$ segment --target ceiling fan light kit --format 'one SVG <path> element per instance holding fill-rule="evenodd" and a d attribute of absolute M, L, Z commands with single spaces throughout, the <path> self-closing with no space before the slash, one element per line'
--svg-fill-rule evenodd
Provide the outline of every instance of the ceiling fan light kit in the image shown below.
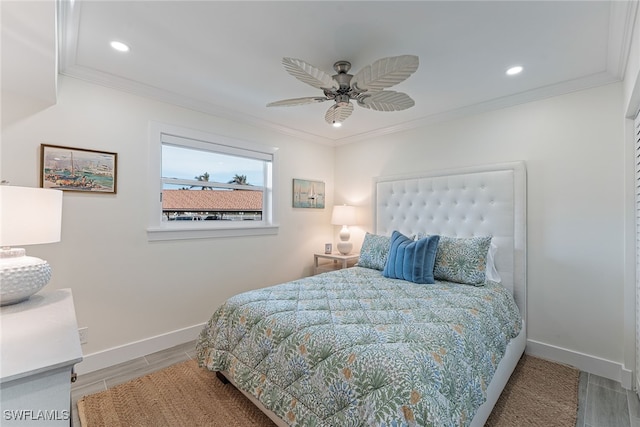
<path fill-rule="evenodd" d="M 266 107 L 281 106 L 293 106 L 334 100 L 335 104 L 328 109 L 325 115 L 326 122 L 337 127 L 353 113 L 353 99 L 359 106 L 379 111 L 400 111 L 414 106 L 415 102 L 406 93 L 384 90 L 405 80 L 418 69 L 419 61 L 418 57 L 414 55 L 403 55 L 393 57 L 382 58 L 367 66 L 354 75 L 348 73 L 351 68 L 350 61 L 337 61 L 334 65 L 335 75 L 331 75 L 299 59 L 285 57 L 282 61 L 286 71 L 291 75 L 303 82 L 323 91 L 324 97 L 319 96 L 288 99 L 269 103 Z"/>

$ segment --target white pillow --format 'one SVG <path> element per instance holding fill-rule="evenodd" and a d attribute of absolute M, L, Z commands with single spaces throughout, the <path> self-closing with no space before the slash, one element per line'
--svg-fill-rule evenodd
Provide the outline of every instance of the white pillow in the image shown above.
<path fill-rule="evenodd" d="M 495 266 L 494 261 L 495 254 L 497 250 L 497 246 L 492 241 L 490 245 L 487 257 L 487 260 L 485 274 L 487 280 L 498 283 L 501 283 L 501 278 Z"/>

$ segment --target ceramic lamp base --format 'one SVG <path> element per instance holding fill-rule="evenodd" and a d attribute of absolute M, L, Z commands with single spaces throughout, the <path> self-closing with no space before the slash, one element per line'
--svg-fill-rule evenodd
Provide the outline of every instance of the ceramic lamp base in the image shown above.
<path fill-rule="evenodd" d="M 343 255 L 348 255 L 351 251 L 353 247 L 353 243 L 349 242 L 350 236 L 350 232 L 347 225 L 343 225 L 339 234 L 341 241 L 337 244 L 337 248 L 339 252 Z"/>
<path fill-rule="evenodd" d="M 51 268 L 47 262 L 38 258 L 25 255 L 25 250 L 21 248 L 13 248 L 9 249 L 0 249 L 0 306 L 15 304 L 26 300 L 32 295 L 36 293 L 40 290 L 49 282 L 51 275 Z"/>
<path fill-rule="evenodd" d="M 353 245 L 351 242 L 340 242 L 338 243 L 337 244 L 337 248 L 340 254 L 344 255 L 348 255 L 352 251 Z"/>

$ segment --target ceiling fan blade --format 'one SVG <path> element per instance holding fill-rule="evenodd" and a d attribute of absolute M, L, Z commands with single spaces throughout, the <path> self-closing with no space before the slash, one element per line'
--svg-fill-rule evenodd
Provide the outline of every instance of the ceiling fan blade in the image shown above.
<path fill-rule="evenodd" d="M 332 76 L 317 68 L 299 59 L 284 57 L 282 62 L 287 72 L 301 81 L 319 89 L 323 89 L 338 88 L 339 86 Z"/>
<path fill-rule="evenodd" d="M 267 104 L 267 107 L 282 106 L 294 106 L 322 102 L 328 100 L 328 98 L 320 97 L 304 97 L 300 98 L 287 99 L 273 102 Z"/>
<path fill-rule="evenodd" d="M 325 121 L 330 124 L 341 123 L 349 117 L 353 111 L 353 106 L 351 103 L 341 104 L 342 105 L 336 104 L 328 109 L 325 115 Z"/>
<path fill-rule="evenodd" d="M 418 69 L 419 61 L 418 57 L 414 55 L 403 55 L 401 56 L 383 58 L 376 61 L 372 64 L 363 68 L 352 78 L 351 83 L 352 87 L 356 86 L 360 89 L 365 89 L 371 91 L 378 91 L 395 85 L 405 80 Z"/>
<path fill-rule="evenodd" d="M 393 91 L 380 91 L 369 94 L 363 94 L 359 96 L 357 100 L 359 105 L 371 109 L 381 111 L 400 111 L 411 107 L 415 105 L 414 100 L 404 93 Z"/>

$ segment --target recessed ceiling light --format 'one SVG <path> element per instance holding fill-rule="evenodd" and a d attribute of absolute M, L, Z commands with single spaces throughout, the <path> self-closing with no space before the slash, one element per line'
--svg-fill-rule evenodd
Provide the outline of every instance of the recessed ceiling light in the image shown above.
<path fill-rule="evenodd" d="M 129 46 L 121 42 L 117 41 L 111 41 L 111 43 L 110 44 L 112 48 L 121 52 L 127 52 L 130 50 Z"/>
<path fill-rule="evenodd" d="M 523 71 L 523 67 L 521 66 L 514 66 L 508 69 L 507 68 L 506 74 L 510 76 L 516 75 L 521 73 Z"/>

